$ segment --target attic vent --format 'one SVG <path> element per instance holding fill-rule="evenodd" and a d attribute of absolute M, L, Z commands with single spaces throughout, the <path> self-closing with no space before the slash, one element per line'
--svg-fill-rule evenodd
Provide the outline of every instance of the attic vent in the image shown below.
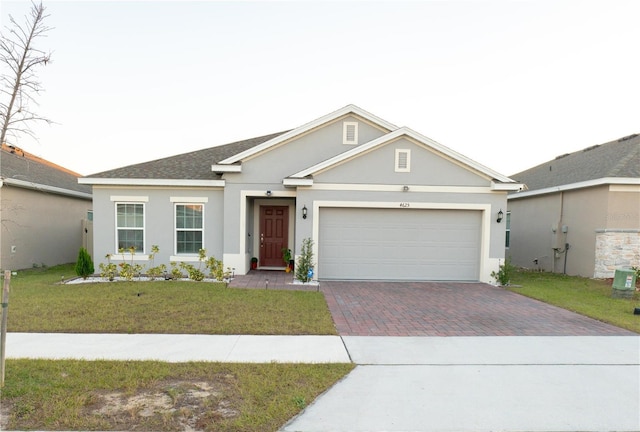
<path fill-rule="evenodd" d="M 588 147 L 582 150 L 584 151 L 582 152 L 586 152 L 594 149 L 599 147 L 601 145 L 594 145 L 589 147 Z"/>
<path fill-rule="evenodd" d="M 406 149 L 395 149 L 395 172 L 410 172 L 410 154 L 411 156 L 410 150 Z"/>
<path fill-rule="evenodd" d="M 343 122 L 343 144 L 358 144 L 358 122 Z"/>
<path fill-rule="evenodd" d="M 626 136 L 622 138 L 618 139 L 618 142 L 622 142 L 636 137 L 639 135 L 637 134 L 631 134 L 633 135 Z"/>
<path fill-rule="evenodd" d="M 556 157 L 555 160 L 561 159 L 565 157 L 570 155 L 571 154 L 567 153 Z"/>

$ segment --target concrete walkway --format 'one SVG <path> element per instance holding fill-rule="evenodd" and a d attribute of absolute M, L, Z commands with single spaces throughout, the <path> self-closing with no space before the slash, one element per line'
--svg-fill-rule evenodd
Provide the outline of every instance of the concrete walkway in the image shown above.
<path fill-rule="evenodd" d="M 354 371 L 328 391 L 282 428 L 281 432 L 400 431 L 446 432 L 523 431 L 640 431 L 640 336 L 486 337 L 260 336 L 66 334 L 41 334 L 9 333 L 7 339 L 7 358 L 67 358 L 129 360 L 256 362 L 347 362 L 351 359 L 358 365 Z"/>

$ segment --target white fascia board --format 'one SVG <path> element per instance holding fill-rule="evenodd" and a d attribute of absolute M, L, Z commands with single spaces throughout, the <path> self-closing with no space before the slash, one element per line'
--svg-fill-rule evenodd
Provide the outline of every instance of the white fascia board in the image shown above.
<path fill-rule="evenodd" d="M 495 191 L 519 191 L 523 189 L 524 188 L 524 184 L 520 183 L 497 183 L 492 181 L 491 184 L 491 189 Z"/>
<path fill-rule="evenodd" d="M 398 127 L 354 105 L 348 105 L 340 109 L 310 122 L 252 148 L 219 162 L 219 165 L 233 164 L 262 151 L 303 133 L 348 114 L 353 114 L 361 117 L 371 122 L 389 130 L 394 130 Z"/>
<path fill-rule="evenodd" d="M 120 178 L 96 178 L 87 177 L 78 179 L 79 184 L 101 185 L 122 186 L 178 186 L 211 187 L 225 187 L 225 180 L 207 180 L 185 179 L 142 179 Z"/>
<path fill-rule="evenodd" d="M 287 187 L 304 186 L 313 186 L 313 179 L 307 178 L 287 178 L 283 179 L 283 186 Z"/>
<path fill-rule="evenodd" d="M 242 165 L 236 164 L 230 165 L 226 165 L 214 164 L 211 168 L 213 172 L 228 173 L 241 173 L 242 171 Z"/>
<path fill-rule="evenodd" d="M 611 184 L 618 185 L 640 185 L 640 178 L 623 178 L 608 177 L 604 178 L 596 179 L 586 181 L 540 189 L 536 190 L 520 192 L 516 194 L 508 195 L 508 199 L 516 199 L 565 191 Z"/>
<path fill-rule="evenodd" d="M 92 194 L 75 191 L 67 189 L 30 182 L 16 179 L 8 178 L 4 178 L 1 183 L 4 185 L 12 186 L 39 191 L 74 197 L 92 200 Z"/>

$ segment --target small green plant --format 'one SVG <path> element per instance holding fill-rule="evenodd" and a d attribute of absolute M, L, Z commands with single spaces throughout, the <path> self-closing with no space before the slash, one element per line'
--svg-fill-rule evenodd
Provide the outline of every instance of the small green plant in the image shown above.
<path fill-rule="evenodd" d="M 282 248 L 283 260 L 286 266 L 287 265 L 288 266 L 292 257 L 292 253 L 291 249 L 287 248 Z"/>
<path fill-rule="evenodd" d="M 166 272 L 166 265 L 162 264 L 158 266 L 154 266 L 155 255 L 159 252 L 159 248 L 156 244 L 151 247 L 151 252 L 149 256 L 150 262 L 150 266 L 147 271 L 148 277 L 152 280 L 154 280 L 162 275 Z"/>
<path fill-rule="evenodd" d="M 87 279 L 89 275 L 93 274 L 95 270 L 93 261 L 87 250 L 82 246 L 79 251 L 78 258 L 75 267 L 75 271 L 77 275 L 82 277 L 83 279 Z"/>
<path fill-rule="evenodd" d="M 309 282 L 313 277 L 313 269 L 314 265 L 313 260 L 313 240 L 309 238 L 305 238 L 302 242 L 302 246 L 301 253 L 296 264 L 296 268 L 295 275 L 296 279 L 304 283 Z"/>
<path fill-rule="evenodd" d="M 306 401 L 304 397 L 300 396 L 295 396 L 293 399 L 293 401 L 295 405 L 298 409 L 304 409 L 306 406 Z"/>
<path fill-rule="evenodd" d="M 179 279 L 183 278 L 183 274 L 181 268 L 182 268 L 180 264 L 175 262 L 170 262 L 171 270 L 171 274 L 174 279 Z"/>
<path fill-rule="evenodd" d="M 111 259 L 112 255 L 110 254 L 106 254 L 105 257 L 107 260 L 107 264 L 101 263 L 99 267 L 101 271 L 100 276 L 108 280 L 109 281 L 113 281 L 118 273 L 116 264 L 111 263 Z"/>
<path fill-rule="evenodd" d="M 640 279 L 640 266 L 632 266 L 631 269 L 636 272 L 636 277 L 639 281 Z"/>
<path fill-rule="evenodd" d="M 120 267 L 120 276 L 128 281 L 132 281 L 135 276 L 140 274 L 142 270 L 142 266 L 138 263 L 134 263 L 134 257 L 136 249 L 135 246 L 132 246 L 127 249 L 130 254 L 130 263 L 127 263 L 125 257 L 125 249 L 120 247 L 119 252 L 122 256 L 122 262 L 117 265 Z"/>
<path fill-rule="evenodd" d="M 514 274 L 517 268 L 511 264 L 510 258 L 506 258 L 503 264 L 499 265 L 499 272 L 492 271 L 491 275 L 496 281 L 499 285 L 503 286 L 507 286 L 509 285 Z"/>
<path fill-rule="evenodd" d="M 229 277 L 229 272 L 224 270 L 223 262 L 221 260 L 217 260 L 215 257 L 211 256 L 206 260 L 206 266 L 208 270 L 211 277 L 217 281 L 222 281 Z"/>

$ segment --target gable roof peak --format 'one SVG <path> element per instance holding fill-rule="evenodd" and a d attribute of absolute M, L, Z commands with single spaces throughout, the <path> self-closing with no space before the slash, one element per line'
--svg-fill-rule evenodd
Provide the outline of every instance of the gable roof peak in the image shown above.
<path fill-rule="evenodd" d="M 225 165 L 234 164 L 240 161 L 285 141 L 309 131 L 317 127 L 335 120 L 349 114 L 354 114 L 388 131 L 398 130 L 397 126 L 353 104 L 350 104 L 346 106 L 300 126 L 268 141 L 228 158 L 217 163 L 220 165 Z"/>

